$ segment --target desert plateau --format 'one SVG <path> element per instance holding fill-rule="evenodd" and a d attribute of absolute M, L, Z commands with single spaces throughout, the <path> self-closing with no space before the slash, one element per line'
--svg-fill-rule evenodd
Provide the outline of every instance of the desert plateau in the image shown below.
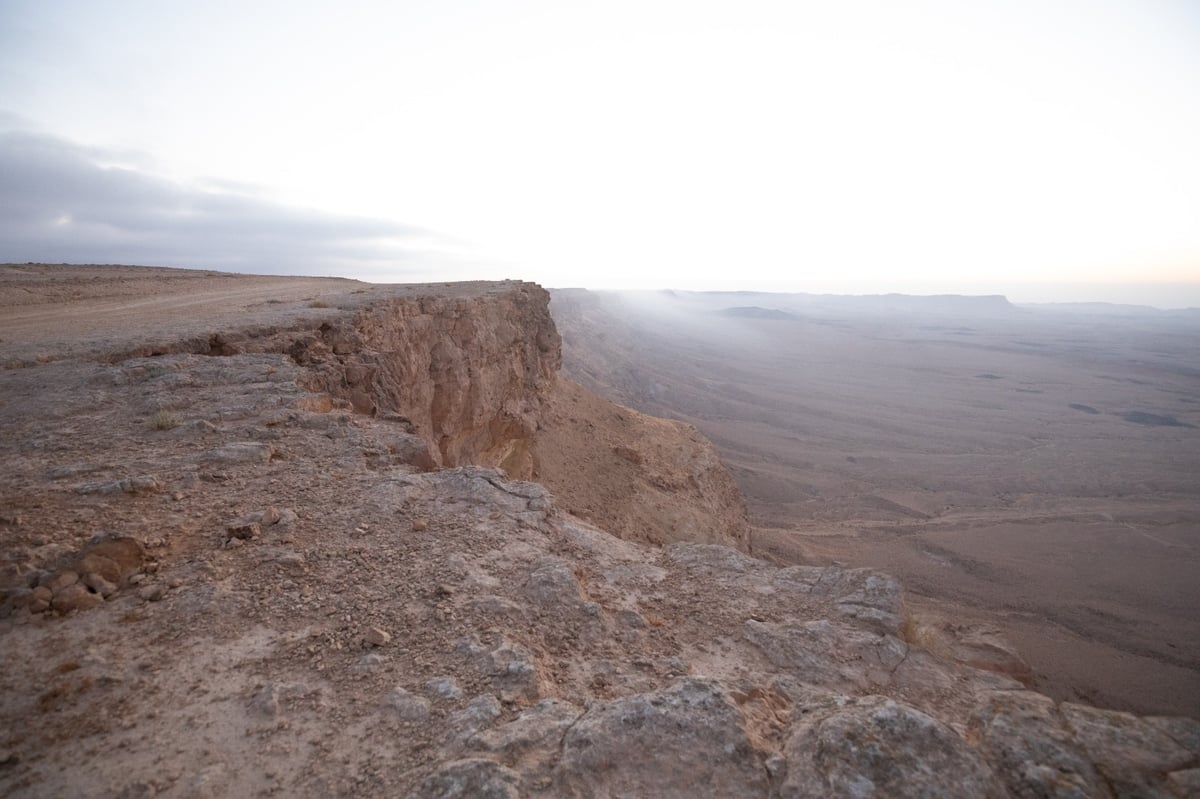
<path fill-rule="evenodd" d="M 399 285 L 140 267 L 3 264 L 0 273 L 0 795 L 15 797 L 828 797 L 1200 797 L 1200 362 L 1200 322 L 1194 312 L 1017 307 L 998 297 L 856 298 L 742 294 L 553 292 L 523 281 Z"/>

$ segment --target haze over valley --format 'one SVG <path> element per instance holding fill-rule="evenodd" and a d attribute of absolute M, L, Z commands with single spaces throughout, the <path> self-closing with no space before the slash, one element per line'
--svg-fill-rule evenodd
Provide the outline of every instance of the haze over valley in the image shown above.
<path fill-rule="evenodd" d="M 840 563 L 881 568 L 902 578 L 917 607 L 999 625 L 1032 667 L 1037 686 L 1053 695 L 1144 712 L 1200 713 L 1200 364 L 1200 312 L 1113 306 L 1014 306 L 1002 297 L 856 297 L 739 293 L 553 291 L 552 309 L 564 339 L 564 370 L 577 381 L 639 410 L 691 422 L 716 443 L 748 501 L 757 555 L 787 562 Z"/>

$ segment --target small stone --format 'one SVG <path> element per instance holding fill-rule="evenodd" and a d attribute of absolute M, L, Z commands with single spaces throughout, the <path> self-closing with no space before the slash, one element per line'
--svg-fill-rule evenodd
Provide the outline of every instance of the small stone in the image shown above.
<path fill-rule="evenodd" d="M 107 599 L 109 597 L 117 591 L 117 586 L 107 580 L 99 574 L 94 572 L 90 572 L 84 576 L 83 582 L 86 586 Z"/>
<path fill-rule="evenodd" d="M 51 607 L 51 602 L 44 599 L 33 599 L 26 607 L 31 614 L 41 613 L 47 610 Z"/>
<path fill-rule="evenodd" d="M 294 570 L 298 569 L 304 565 L 305 559 L 302 553 L 294 551 L 279 551 L 270 556 L 270 560 L 285 568 Z"/>
<path fill-rule="evenodd" d="M 364 655 L 353 665 L 352 670 L 357 673 L 372 673 L 378 671 L 386 662 L 387 658 L 380 654 L 372 652 Z"/>
<path fill-rule="evenodd" d="M 279 509 L 274 506 L 271 506 L 262 512 L 260 522 L 262 526 L 271 526 L 276 524 L 281 520 L 282 515 Z"/>
<path fill-rule="evenodd" d="M 261 528 L 259 522 L 245 521 L 238 521 L 227 526 L 227 531 L 229 538 L 234 539 L 247 540 L 258 536 L 261 532 Z"/>
<path fill-rule="evenodd" d="M 452 700 L 462 697 L 462 691 L 453 677 L 445 676 L 434 678 L 426 682 L 424 687 L 430 693 L 443 699 Z"/>
<path fill-rule="evenodd" d="M 85 610 L 93 608 L 103 603 L 103 597 L 98 594 L 89 592 L 87 588 L 81 583 L 73 583 L 56 592 L 50 605 L 57 611 L 64 614 L 74 610 Z"/>
<path fill-rule="evenodd" d="M 400 687 L 396 687 L 384 698 L 384 706 L 394 711 L 402 720 L 411 721 L 420 721 L 425 719 L 429 716 L 430 708 L 428 700 L 414 695 Z"/>
<path fill-rule="evenodd" d="M 52 593 L 57 594 L 63 589 L 77 583 L 79 579 L 79 575 L 73 571 L 62 571 L 55 574 L 45 585 Z"/>
<path fill-rule="evenodd" d="M 139 598 L 148 602 L 157 602 L 162 600 L 166 593 L 166 586 L 160 583 L 146 585 L 139 589 L 138 594 Z"/>
<path fill-rule="evenodd" d="M 219 464 L 265 463 L 270 461 L 276 453 L 270 445 L 259 442 L 237 442 L 213 449 L 192 457 L 191 460 L 198 463 Z"/>
<path fill-rule="evenodd" d="M 230 549 L 234 549 L 242 547 L 244 545 L 244 541 L 240 539 L 236 538 L 229 538 L 225 543 L 225 548 Z"/>
<path fill-rule="evenodd" d="M 370 627 L 367 631 L 363 639 L 370 645 L 378 647 L 382 647 L 388 644 L 392 637 L 390 633 L 378 627 Z"/>
<path fill-rule="evenodd" d="M 153 476 L 141 476 L 116 480 L 95 482 L 81 484 L 75 487 L 75 492 L 83 494 L 109 494 L 122 493 L 135 494 L 160 492 L 164 486 Z"/>
<path fill-rule="evenodd" d="M 501 713 L 501 704 L 495 696 L 490 694 L 483 694 L 472 699 L 465 708 L 451 715 L 448 720 L 452 726 L 457 728 L 466 733 L 473 733 L 490 725 Z"/>
<path fill-rule="evenodd" d="M 43 585 L 37 587 L 32 590 L 31 595 L 33 601 L 40 600 L 44 600 L 48 602 L 52 599 L 53 591 L 48 587 Z"/>
<path fill-rule="evenodd" d="M 414 532 L 421 532 L 427 530 L 429 523 L 427 519 L 422 518 L 413 520 L 411 527 Z"/>

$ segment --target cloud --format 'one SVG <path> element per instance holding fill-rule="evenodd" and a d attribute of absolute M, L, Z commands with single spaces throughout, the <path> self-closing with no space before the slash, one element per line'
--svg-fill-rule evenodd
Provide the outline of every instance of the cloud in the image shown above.
<path fill-rule="evenodd" d="M 390 221 L 285 206 L 255 194 L 251 188 L 211 179 L 187 185 L 129 166 L 137 161 L 137 154 L 82 146 L 53 136 L 21 130 L 0 131 L 0 262 L 121 263 L 221 269 L 262 273 L 331 274 L 417 280 L 456 260 L 454 242 L 431 231 Z"/>

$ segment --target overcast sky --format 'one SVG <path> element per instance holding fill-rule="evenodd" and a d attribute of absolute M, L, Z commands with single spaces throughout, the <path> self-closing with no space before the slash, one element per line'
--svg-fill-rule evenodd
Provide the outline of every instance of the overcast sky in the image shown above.
<path fill-rule="evenodd" d="M 999 292 L 1017 300 L 1094 299 L 1200 306 L 1200 4 L 1188 0 L 945 2 L 706 2 L 698 0 L 338 2 L 0 2 L 0 260 L 128 262 L 294 273 L 343 274 L 381 281 L 522 277 L 553 286 L 716 288 L 864 292 Z"/>

